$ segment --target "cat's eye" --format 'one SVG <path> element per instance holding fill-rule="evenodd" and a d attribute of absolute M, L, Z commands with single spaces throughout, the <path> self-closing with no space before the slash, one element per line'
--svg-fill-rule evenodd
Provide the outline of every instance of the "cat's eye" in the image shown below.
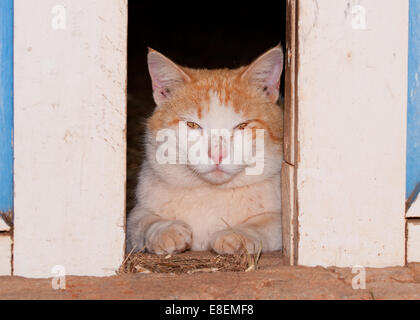
<path fill-rule="evenodd" d="M 241 130 L 245 129 L 245 128 L 248 124 L 249 123 L 246 122 L 242 123 L 235 127 L 235 129 L 237 129 Z"/>
<path fill-rule="evenodd" d="M 194 122 L 188 121 L 187 124 L 188 127 L 192 129 L 199 129 L 201 128 L 198 124 Z"/>

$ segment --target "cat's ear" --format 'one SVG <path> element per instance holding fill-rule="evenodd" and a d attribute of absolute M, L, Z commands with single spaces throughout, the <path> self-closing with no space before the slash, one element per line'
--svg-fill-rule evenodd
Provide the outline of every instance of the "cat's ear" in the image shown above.
<path fill-rule="evenodd" d="M 273 102 L 277 101 L 279 94 L 280 79 L 283 68 L 283 51 L 280 45 L 278 45 L 260 56 L 242 73 L 241 80 L 248 81 L 251 85 L 255 85 L 268 95 Z"/>
<path fill-rule="evenodd" d="M 172 91 L 179 86 L 191 81 L 191 79 L 182 68 L 177 65 L 169 59 L 160 53 L 150 48 L 149 47 L 148 58 L 148 67 L 150 75 L 152 80 L 153 94 L 154 100 L 159 107 L 164 101 L 170 97 Z"/>

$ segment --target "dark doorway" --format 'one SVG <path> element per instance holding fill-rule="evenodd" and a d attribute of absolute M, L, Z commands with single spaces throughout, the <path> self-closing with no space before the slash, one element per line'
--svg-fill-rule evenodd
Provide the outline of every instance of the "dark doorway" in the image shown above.
<path fill-rule="evenodd" d="M 234 3 L 227 1 L 222 3 L 208 2 L 187 3 L 179 1 L 167 2 L 150 2 L 135 0 L 129 0 L 128 43 L 128 119 L 127 142 L 128 146 L 127 163 L 127 214 L 134 205 L 135 198 L 134 194 L 137 178 L 142 156 L 142 136 L 144 119 L 150 115 L 154 108 L 151 84 L 146 62 L 147 46 L 159 51 L 180 65 L 196 68 L 234 68 L 248 64 L 258 56 L 280 42 L 285 48 L 286 28 L 286 0 L 273 3 Z M 284 71 L 280 92 L 284 95 Z"/>

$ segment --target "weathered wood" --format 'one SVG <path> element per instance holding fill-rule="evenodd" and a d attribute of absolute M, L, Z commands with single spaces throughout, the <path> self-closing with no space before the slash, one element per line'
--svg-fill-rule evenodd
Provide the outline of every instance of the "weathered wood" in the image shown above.
<path fill-rule="evenodd" d="M 126 56 L 127 0 L 66 0 L 62 1 L 46 0 L 31 1 L 15 0 L 15 208 L 14 241 L 14 274 L 29 277 L 50 277 L 54 265 L 62 265 L 68 275 L 84 275 L 105 276 L 114 274 L 124 257 L 126 126 Z"/>
<path fill-rule="evenodd" d="M 297 224 L 294 191 L 294 167 L 283 161 L 282 170 L 281 186 L 282 198 L 282 229 L 283 249 L 283 253 L 290 265 L 295 265 L 297 261 Z"/>
<path fill-rule="evenodd" d="M 287 0 L 286 29 L 286 43 L 285 66 L 285 89 L 284 122 L 284 158 L 287 163 L 294 165 L 295 163 L 295 131 L 296 127 L 295 118 L 295 101 L 296 90 L 295 86 L 296 74 L 296 0 Z"/>
<path fill-rule="evenodd" d="M 297 188 L 299 231 L 298 263 L 302 265 L 347 266 L 359 265 L 377 267 L 400 265 L 405 264 L 405 222 L 404 218 L 405 186 L 405 154 L 407 86 L 408 0 L 397 1 L 367 0 L 360 2 L 318 0 L 314 1 L 299 1 L 298 20 L 298 104 L 297 161 Z"/>

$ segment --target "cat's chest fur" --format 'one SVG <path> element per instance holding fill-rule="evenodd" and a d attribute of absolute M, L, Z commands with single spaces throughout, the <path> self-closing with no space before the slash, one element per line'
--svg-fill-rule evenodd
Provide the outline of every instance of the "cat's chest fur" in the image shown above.
<path fill-rule="evenodd" d="M 151 211 L 156 213 L 164 219 L 177 220 L 182 220 L 192 227 L 193 235 L 193 250 L 204 250 L 208 249 L 209 241 L 211 234 L 227 227 L 227 225 L 234 226 L 245 221 L 250 217 L 267 212 L 280 212 L 281 201 L 280 196 L 280 174 L 266 180 L 249 186 L 234 188 L 201 187 L 197 188 L 174 188 L 164 182 L 158 181 L 154 179 L 153 183 L 147 183 L 147 188 L 143 189 L 141 200 L 144 206 Z"/>

